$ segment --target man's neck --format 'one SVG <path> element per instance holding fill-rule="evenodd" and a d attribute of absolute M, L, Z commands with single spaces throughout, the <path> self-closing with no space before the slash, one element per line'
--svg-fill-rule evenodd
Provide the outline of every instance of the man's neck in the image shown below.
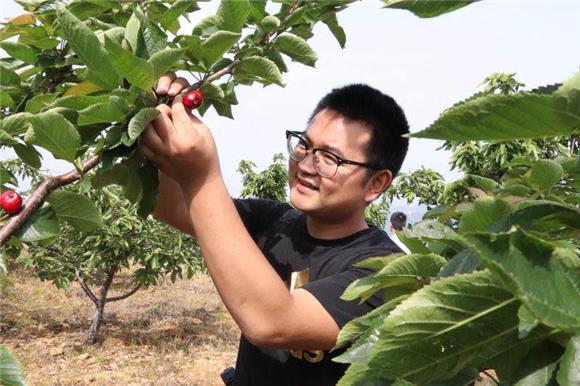
<path fill-rule="evenodd" d="M 342 220 L 326 221 L 315 218 L 311 216 L 307 216 L 306 223 L 308 233 L 313 237 L 318 239 L 329 240 L 344 238 L 360 231 L 369 228 L 363 216 L 358 216 L 346 221 Z"/>

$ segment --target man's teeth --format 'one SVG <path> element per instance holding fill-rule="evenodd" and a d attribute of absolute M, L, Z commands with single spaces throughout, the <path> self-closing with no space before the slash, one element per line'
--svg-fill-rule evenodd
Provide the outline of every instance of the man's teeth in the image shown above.
<path fill-rule="evenodd" d="M 303 185 L 311 189 L 316 190 L 318 189 L 316 187 L 312 185 L 307 182 L 303 181 L 301 181 L 302 185 Z"/>

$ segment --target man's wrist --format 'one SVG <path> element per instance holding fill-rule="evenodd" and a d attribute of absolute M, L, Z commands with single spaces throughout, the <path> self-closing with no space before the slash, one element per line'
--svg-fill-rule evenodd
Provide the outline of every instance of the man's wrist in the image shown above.
<path fill-rule="evenodd" d="M 189 180 L 191 181 L 180 181 L 180 185 L 186 202 L 189 204 L 199 195 L 200 191 L 205 190 L 212 190 L 220 187 L 226 184 L 225 183 L 220 172 L 215 174 L 208 174 L 203 181 Z"/>

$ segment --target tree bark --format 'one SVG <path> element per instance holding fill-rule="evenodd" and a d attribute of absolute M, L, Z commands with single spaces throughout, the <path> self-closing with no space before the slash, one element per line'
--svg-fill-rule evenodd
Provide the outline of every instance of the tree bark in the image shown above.
<path fill-rule="evenodd" d="M 107 273 L 106 279 L 104 283 L 100 288 L 99 292 L 99 296 L 97 299 L 95 314 L 94 314 L 91 325 L 86 335 L 85 344 L 94 344 L 97 342 L 98 334 L 103 318 L 104 312 L 104 308 L 107 301 L 107 294 L 118 268 L 118 264 L 111 267 L 111 268 Z"/>

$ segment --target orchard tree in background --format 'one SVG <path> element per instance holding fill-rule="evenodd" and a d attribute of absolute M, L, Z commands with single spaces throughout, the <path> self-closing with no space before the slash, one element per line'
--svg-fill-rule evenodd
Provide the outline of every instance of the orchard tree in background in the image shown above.
<path fill-rule="evenodd" d="M 52 281 L 58 288 L 68 288 L 72 281 L 77 281 L 85 294 L 95 306 L 95 313 L 86 335 L 86 342 L 91 344 L 96 343 L 106 304 L 128 298 L 141 288 L 156 284 L 168 275 L 173 283 L 184 275 L 189 279 L 197 272 L 204 269 L 198 246 L 191 237 L 151 218 L 142 219 L 138 216 L 136 207 L 122 197 L 119 187 L 109 186 L 102 189 L 87 190 L 83 192 L 97 207 L 106 225 L 90 231 L 82 232 L 65 223 L 61 225 L 60 236 L 46 243 L 40 242 L 35 243 L 35 234 L 29 230 L 27 234 L 21 236 L 28 246 L 28 254 L 20 259 L 19 263 L 26 267 L 30 267 L 40 279 Z M 123 268 L 129 271 L 132 282 L 131 288 L 124 293 L 111 297 L 110 290 L 117 275 Z M 52 225 L 57 233 L 57 220 L 55 216 Z M 58 194 L 75 194 L 68 191 L 63 191 Z M 76 186 L 86 190 L 87 186 Z"/>
<path fill-rule="evenodd" d="M 242 181 L 243 187 L 241 193 L 241 197 L 253 197 L 276 200 L 280 202 L 287 202 L 288 171 L 284 154 L 278 153 L 273 156 L 271 164 L 264 170 L 260 172 L 255 171 L 256 166 L 253 162 L 246 160 L 240 161 L 238 170 L 242 175 Z"/>

